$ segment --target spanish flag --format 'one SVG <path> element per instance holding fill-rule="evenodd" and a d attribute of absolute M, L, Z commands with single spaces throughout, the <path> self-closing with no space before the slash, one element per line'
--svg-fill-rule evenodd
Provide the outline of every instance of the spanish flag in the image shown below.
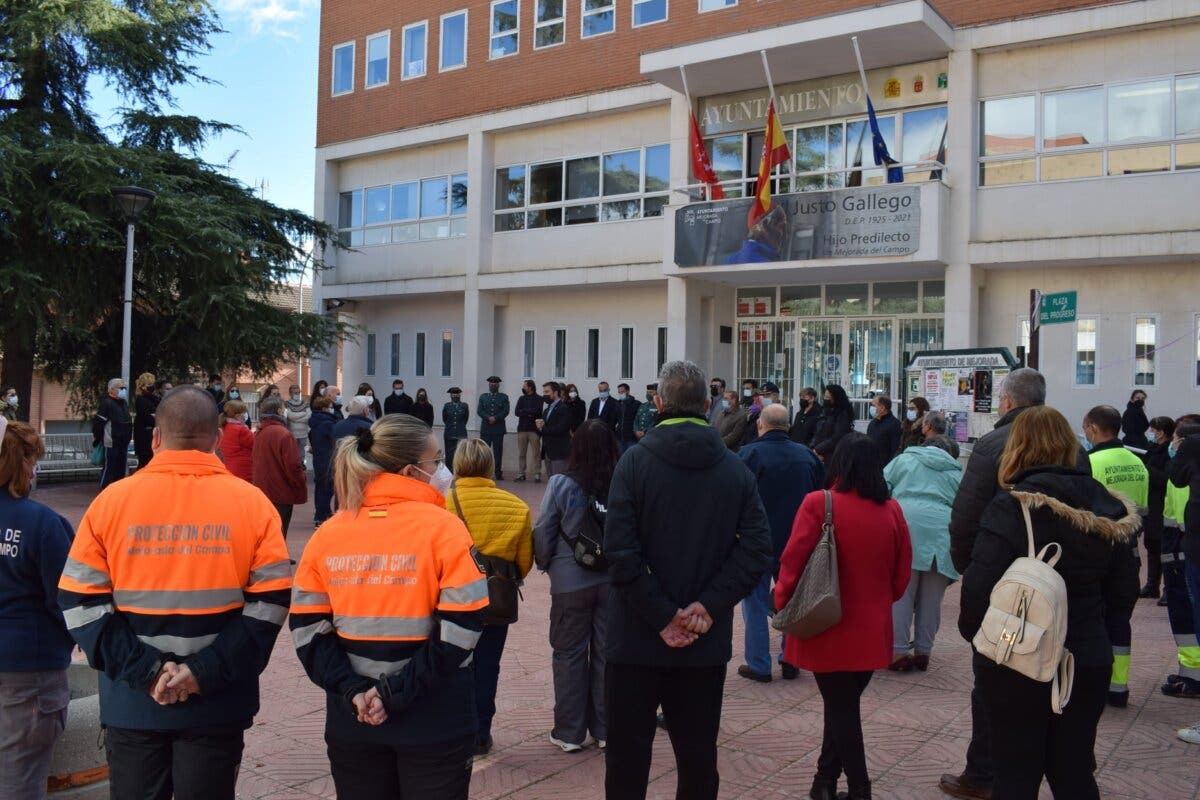
<path fill-rule="evenodd" d="M 763 149 L 760 161 L 754 203 L 751 207 L 748 216 L 748 228 L 752 228 L 760 218 L 771 209 L 771 188 L 770 179 L 772 170 L 778 165 L 787 162 L 790 158 L 790 151 L 775 111 L 773 97 L 769 104 Z"/>

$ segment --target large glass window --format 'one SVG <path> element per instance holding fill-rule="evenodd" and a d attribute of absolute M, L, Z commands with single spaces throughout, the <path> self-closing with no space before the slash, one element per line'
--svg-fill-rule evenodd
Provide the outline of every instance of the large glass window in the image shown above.
<path fill-rule="evenodd" d="M 1176 116 L 1175 133 L 1180 136 L 1189 136 L 1200 135 L 1200 74 L 1176 78 L 1175 89 L 1175 110 Z"/>
<path fill-rule="evenodd" d="M 1114 142 L 1143 139 L 1158 139 L 1169 138 L 1172 134 L 1171 103 L 1171 80 L 1160 80 L 1134 84 L 1122 84 L 1108 87 L 1108 130 L 1107 141 Z"/>
<path fill-rule="evenodd" d="M 872 137 L 868 122 L 866 118 L 846 123 L 846 168 L 874 165 Z M 879 129 L 890 154 L 898 153 L 895 116 L 877 115 Z M 861 181 L 861 185 L 878 185 L 886 182 L 886 173 L 883 168 L 876 169 L 863 169 L 859 179 L 853 171 L 847 174 L 847 185 L 853 185 Z"/>
<path fill-rule="evenodd" d="M 441 30 L 439 39 L 440 57 L 440 70 L 445 71 L 465 66 L 467 58 L 467 33 L 468 11 L 464 10 L 444 15 L 441 19 Z"/>
<path fill-rule="evenodd" d="M 906 112 L 902 114 L 902 145 L 899 160 L 903 163 L 927 161 L 945 162 L 947 143 L 947 107 L 936 107 Z M 931 176 L 932 169 L 905 171 L 905 182 L 915 182 L 928 180 Z"/>
<path fill-rule="evenodd" d="M 1134 320 L 1135 335 L 1134 352 L 1135 363 L 1134 386 L 1153 386 L 1156 382 L 1157 319 L 1153 317 L 1139 317 Z"/>
<path fill-rule="evenodd" d="M 634 193 L 639 191 L 641 159 L 641 150 L 629 150 L 624 152 L 611 153 L 604 156 L 603 193 L 606 196 Z"/>
<path fill-rule="evenodd" d="M 638 27 L 664 21 L 668 16 L 668 0 L 633 0 L 633 27 Z"/>
<path fill-rule="evenodd" d="M 566 375 L 567 345 L 567 329 L 555 329 L 554 377 L 557 379 L 564 379 Z"/>
<path fill-rule="evenodd" d="M 918 309 L 917 282 L 881 283 L 873 283 L 872 313 L 884 315 L 889 314 L 907 314 L 916 313 Z"/>
<path fill-rule="evenodd" d="M 557 203 L 562 200 L 563 182 L 563 161 L 556 161 L 548 163 L 532 165 L 530 169 L 529 188 L 529 201 L 530 205 L 549 203 Z"/>
<path fill-rule="evenodd" d="M 1094 385 L 1096 381 L 1096 341 L 1097 335 L 1095 318 L 1078 318 L 1076 322 L 1075 367 L 1075 385 Z"/>
<path fill-rule="evenodd" d="M 347 192 L 342 192 L 339 197 L 339 238 L 343 246 L 357 247 L 363 244 L 363 233 L 361 229 L 363 222 L 363 190 L 354 190 Z"/>
<path fill-rule="evenodd" d="M 452 351 L 453 333 L 449 330 L 443 330 L 441 337 L 441 377 L 450 377 L 452 374 Z"/>
<path fill-rule="evenodd" d="M 412 242 L 424 239 L 440 239 L 466 236 L 467 178 L 465 174 L 430 178 L 342 193 L 339 210 L 339 235 L 344 244 L 351 246 Z"/>
<path fill-rule="evenodd" d="M 832 284 L 826 286 L 825 315 L 859 315 L 867 313 L 868 305 L 868 284 L 862 283 L 860 284 Z"/>
<path fill-rule="evenodd" d="M 1011 153 L 1032 152 L 1034 148 L 1036 105 L 1033 95 L 983 101 L 981 105 L 981 141 L 980 150 L 982 155 L 999 155 Z"/>
<path fill-rule="evenodd" d="M 422 218 L 436 217 L 448 215 L 448 180 L 444 177 L 425 179 L 421 181 L 421 214 Z"/>
<path fill-rule="evenodd" d="M 366 203 L 365 223 L 369 225 L 383 223 L 389 221 L 390 186 L 368 188 L 365 193 Z"/>
<path fill-rule="evenodd" d="M 425 377 L 426 333 L 422 331 L 415 334 L 414 375 L 417 377 Z"/>
<path fill-rule="evenodd" d="M 366 38 L 366 70 L 365 87 L 370 87 L 388 84 L 390 36 L 390 32 L 383 32 Z"/>
<path fill-rule="evenodd" d="M 621 334 L 620 378 L 624 380 L 631 380 L 633 376 L 634 352 L 634 329 L 631 327 L 621 327 Z"/>
<path fill-rule="evenodd" d="M 737 5 L 737 0 L 699 0 L 699 10 L 701 13 L 709 11 L 717 10 Z"/>
<path fill-rule="evenodd" d="M 535 17 L 534 48 L 538 49 L 562 44 L 565 40 L 565 5 L 568 0 L 535 0 Z"/>
<path fill-rule="evenodd" d="M 1102 88 L 1089 88 L 1043 95 L 1043 112 L 1042 145 L 1044 149 L 1075 147 L 1104 142 L 1104 94 Z"/>
<path fill-rule="evenodd" d="M 333 47 L 333 56 L 332 94 L 337 95 L 353 92 L 354 83 L 355 42 L 350 42 Z"/>
<path fill-rule="evenodd" d="M 944 313 L 945 309 L 945 281 L 924 281 L 922 288 L 922 311 L 926 313 Z"/>
<path fill-rule="evenodd" d="M 822 293 L 820 284 L 810 286 L 785 286 L 781 288 L 780 305 L 780 316 L 821 316 Z"/>
<path fill-rule="evenodd" d="M 365 359 L 366 357 L 365 374 L 373 377 L 376 373 L 377 345 L 377 335 L 369 332 L 366 336 Z"/>
<path fill-rule="evenodd" d="M 403 48 L 402 61 L 403 65 L 402 78 L 406 79 L 423 76 L 426 72 L 427 22 L 423 21 L 406 26 L 403 30 Z"/>
<path fill-rule="evenodd" d="M 533 330 L 524 330 L 523 335 L 523 378 L 528 379 L 533 379 L 535 371 L 535 354 L 536 332 Z"/>
<path fill-rule="evenodd" d="M 588 38 L 613 32 L 615 28 L 615 0 L 581 0 L 582 15 L 581 24 L 581 38 Z"/>
<path fill-rule="evenodd" d="M 657 328 L 655 375 L 660 374 L 663 366 L 667 362 L 668 329 L 665 325 Z"/>
<path fill-rule="evenodd" d="M 400 357 L 401 335 L 398 333 L 392 333 L 390 337 L 390 374 L 397 377 L 400 373 Z"/>
<path fill-rule="evenodd" d="M 419 216 L 419 181 L 413 181 L 394 185 L 391 190 L 392 202 L 392 221 L 399 221 L 416 220 Z"/>
<path fill-rule="evenodd" d="M 495 59 L 517 54 L 519 47 L 519 13 L 520 5 L 519 0 L 493 0 L 491 7 L 490 38 L 490 58 Z"/>
<path fill-rule="evenodd" d="M 596 328 L 589 328 L 587 332 L 587 378 L 597 378 L 599 373 L 600 343 L 600 330 Z"/>

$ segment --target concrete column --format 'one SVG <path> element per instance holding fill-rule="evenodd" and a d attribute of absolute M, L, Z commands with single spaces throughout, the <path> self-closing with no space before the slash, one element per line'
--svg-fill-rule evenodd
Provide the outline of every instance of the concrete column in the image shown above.
<path fill-rule="evenodd" d="M 969 245 L 974 228 L 974 200 L 978 175 L 974 153 L 979 134 L 978 120 L 977 57 L 972 50 L 955 50 L 950 53 L 948 75 L 949 82 L 947 158 L 950 195 L 947 217 L 943 221 L 947 254 L 945 316 L 945 348 L 977 347 L 979 322 L 978 305 L 984 271 L 969 263 Z"/>
<path fill-rule="evenodd" d="M 709 374 L 713 368 L 713 344 L 717 335 L 713 323 L 715 313 L 705 313 L 705 309 L 715 309 L 714 297 L 717 293 L 713 285 L 699 279 L 667 276 L 668 344 L 668 360 L 686 359 L 696 362 Z"/>
<path fill-rule="evenodd" d="M 338 217 L 339 164 L 334 161 L 326 160 L 323 150 L 318 150 L 316 157 L 314 207 L 314 216 L 318 219 L 336 225 Z M 325 301 L 328 295 L 324 284 L 337 284 L 336 269 L 338 254 L 334 247 L 324 248 L 322 255 L 326 269 L 311 276 L 313 283 L 310 310 L 315 313 L 322 314 L 326 313 Z M 310 353 L 308 386 L 302 387 L 307 395 L 315 381 L 323 379 L 331 383 L 335 381 L 338 368 L 338 342 L 333 342 L 326 353 Z"/>
<path fill-rule="evenodd" d="M 463 294 L 462 385 L 465 400 L 472 408 L 469 429 L 478 431 L 478 422 L 474 413 L 475 403 L 481 392 L 485 390 L 484 381 L 499 366 L 495 364 L 495 299 L 492 293 L 479 290 L 479 274 L 489 270 L 491 265 L 492 215 L 488 201 L 492 194 L 488 190 L 494 174 L 492 136 L 480 129 L 468 133 L 467 154 L 469 191 L 468 196 L 465 273 L 465 289 Z"/>

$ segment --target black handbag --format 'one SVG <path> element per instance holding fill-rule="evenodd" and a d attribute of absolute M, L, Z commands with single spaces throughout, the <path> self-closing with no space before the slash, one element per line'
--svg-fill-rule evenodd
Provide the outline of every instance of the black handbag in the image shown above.
<path fill-rule="evenodd" d="M 489 604 L 484 611 L 484 625 L 505 625 L 517 622 L 519 611 L 519 599 L 523 599 L 520 592 L 521 577 L 517 566 L 514 562 L 499 557 L 486 555 L 481 552 L 473 545 L 470 552 L 480 570 L 485 576 L 487 581 Z M 454 501 L 456 513 L 470 532 L 469 524 L 463 514 L 456 487 L 452 487 L 451 491 Z"/>
<path fill-rule="evenodd" d="M 603 572 L 608 570 L 608 562 L 603 550 L 603 532 L 607 511 L 595 496 L 588 495 L 584 527 L 573 536 L 569 536 L 560 527 L 560 535 L 571 550 L 575 563 L 582 568 L 592 571 Z M 586 522 L 589 518 L 593 524 L 590 529 Z"/>

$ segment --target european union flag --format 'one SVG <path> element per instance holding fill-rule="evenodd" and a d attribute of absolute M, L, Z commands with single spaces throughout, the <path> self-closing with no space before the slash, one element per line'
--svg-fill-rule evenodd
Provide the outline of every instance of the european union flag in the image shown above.
<path fill-rule="evenodd" d="M 868 94 L 867 99 L 869 122 L 872 135 L 872 140 L 875 165 L 880 166 L 887 165 L 887 183 L 904 183 L 903 168 L 894 165 L 899 163 L 891 157 L 879 128 L 875 110 Z"/>

